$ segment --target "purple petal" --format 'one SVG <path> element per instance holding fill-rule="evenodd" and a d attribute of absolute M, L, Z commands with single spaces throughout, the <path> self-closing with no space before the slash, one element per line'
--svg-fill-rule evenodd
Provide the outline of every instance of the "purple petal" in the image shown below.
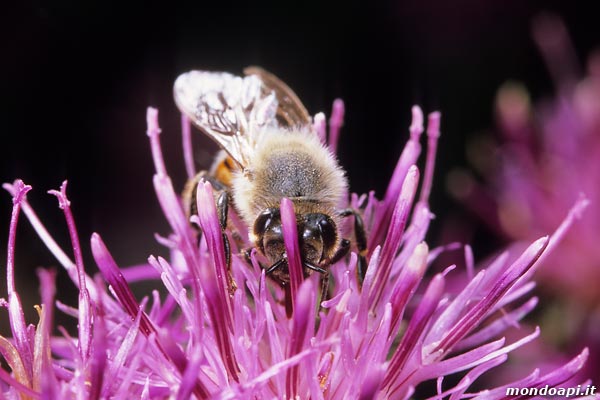
<path fill-rule="evenodd" d="M 33 382 L 32 386 L 34 390 L 41 390 L 44 386 L 44 381 L 53 381 L 57 380 L 51 367 L 50 354 L 50 330 L 48 325 L 51 323 L 46 314 L 46 306 L 37 307 L 40 318 L 37 328 L 35 332 L 33 352 Z"/>
<path fill-rule="evenodd" d="M 129 286 L 123 277 L 118 267 L 98 234 L 94 233 L 91 240 L 91 247 L 94 258 L 102 274 L 107 281 L 113 288 L 119 300 L 132 319 L 135 319 L 139 310 L 139 306 Z M 147 337 L 151 335 L 157 336 L 156 342 L 159 349 L 175 366 L 182 374 L 186 367 L 186 360 L 181 350 L 168 336 L 162 335 L 158 336 L 153 324 L 151 323 L 146 314 L 142 312 L 139 328 L 142 333 Z M 206 397 L 207 391 L 199 380 L 193 392 L 202 397 Z"/>
<path fill-rule="evenodd" d="M 196 335 L 198 339 L 201 339 L 203 321 L 197 319 L 196 310 L 194 310 L 192 302 L 188 299 L 187 292 L 178 278 L 175 272 L 168 262 L 160 257 L 157 259 L 153 257 L 149 257 L 149 263 L 154 266 L 156 270 L 161 271 L 161 278 L 164 285 L 171 295 L 174 300 L 180 306 L 183 313 L 190 325 L 199 327 L 196 331 Z M 168 317 L 166 314 L 164 318 Z"/>
<path fill-rule="evenodd" d="M 308 338 L 307 334 L 312 333 L 314 329 L 315 287 L 310 279 L 303 282 L 298 291 L 293 316 L 293 325 L 287 353 L 289 358 L 302 352 L 305 347 Z M 298 395 L 298 388 L 300 377 L 299 366 L 294 366 L 288 370 L 286 377 L 286 393 L 288 398 L 294 398 Z M 282 212 L 282 220 L 283 218 L 283 210 Z"/>
<path fill-rule="evenodd" d="M 232 349 L 230 334 L 233 330 L 232 306 L 228 288 L 228 273 L 225 258 L 221 230 L 219 223 L 211 185 L 207 182 L 198 185 L 197 196 L 199 221 L 214 265 L 203 268 L 199 271 L 200 277 L 200 283 L 208 303 L 208 310 L 221 355 L 230 376 L 237 381 L 239 368 Z"/>
<path fill-rule="evenodd" d="M 426 243 L 422 242 L 415 250 L 405 266 L 402 270 L 398 279 L 399 284 L 394 289 L 391 295 L 390 300 L 392 304 L 392 319 L 391 324 L 390 337 L 394 336 L 400 327 L 400 323 L 406 306 L 409 300 L 413 295 L 417 286 L 421 280 L 427 266 L 427 261 L 428 251 Z"/>
<path fill-rule="evenodd" d="M 389 348 L 391 340 L 388 340 L 390 333 L 391 310 L 392 310 L 391 304 L 387 303 L 384 312 L 384 313 L 379 323 L 373 331 L 364 334 L 364 339 L 360 344 L 359 350 L 355 356 L 356 364 L 356 369 L 348 371 L 350 383 L 350 387 L 347 393 L 355 393 L 360 392 L 367 374 L 368 369 L 363 367 L 366 365 L 383 367 Z"/>
<path fill-rule="evenodd" d="M 373 249 L 378 245 L 382 243 L 388 224 L 391 219 L 394 208 L 409 169 L 411 166 L 415 165 L 421 151 L 421 146 L 418 142 L 423 131 L 423 114 L 421 110 L 417 105 L 412 108 L 412 121 L 410 129 L 410 139 L 406 144 L 396 166 L 383 200 L 378 209 L 375 222 L 372 229 L 368 244 L 368 249 Z"/>
<path fill-rule="evenodd" d="M 485 341 L 498 336 L 509 327 L 517 325 L 519 321 L 531 312 L 536 307 L 538 300 L 535 296 L 521 306 L 503 315 L 501 318 L 497 319 L 477 332 L 460 341 L 454 350 L 458 351 L 479 345 Z"/>
<path fill-rule="evenodd" d="M 186 170 L 188 179 L 192 179 L 196 175 L 194 159 L 194 154 L 192 146 L 191 129 L 191 124 L 189 118 L 182 112 L 181 116 L 182 138 L 183 152 Z"/>
<path fill-rule="evenodd" d="M 445 352 L 452 348 L 455 344 L 467 334 L 485 317 L 487 313 L 508 291 L 519 278 L 523 274 L 536 262 L 548 244 L 548 238 L 544 237 L 535 242 L 511 265 L 495 284 L 493 288 L 455 324 L 454 328 L 449 331 L 437 346 L 437 351 Z"/>
<path fill-rule="evenodd" d="M 7 276 L 8 308 L 11 331 L 15 341 L 15 346 L 18 350 L 25 370 L 26 375 L 30 382 L 32 375 L 32 371 L 33 353 L 32 344 L 29 337 L 20 299 L 15 287 L 14 274 L 15 268 L 14 259 L 17 224 L 22 202 L 31 187 L 19 180 L 15 182 L 15 193 L 13 197 L 13 206 L 9 230 L 7 262 Z"/>
<path fill-rule="evenodd" d="M 22 203 L 22 209 L 36 232 L 48 249 L 55 257 L 67 272 L 70 278 L 75 285 L 79 288 L 79 275 L 75 264 L 58 245 L 27 201 L 23 198 Z M 3 188 L 5 189 L 14 196 L 17 192 L 17 180 L 14 185 L 8 184 L 3 184 Z M 95 300 L 97 296 L 97 294 L 93 285 L 89 285 L 88 290 L 90 293 L 90 297 Z M 86 282 L 91 282 L 91 278 L 86 275 Z"/>
<path fill-rule="evenodd" d="M 426 161 L 422 187 L 419 201 L 422 202 L 427 203 L 430 195 L 435 165 L 435 159 L 437 151 L 437 145 L 440 134 L 440 122 L 441 116 L 440 112 L 434 112 L 428 115 L 427 133 L 428 141 Z"/>
<path fill-rule="evenodd" d="M 274 366 L 286 362 L 286 358 L 284 354 L 284 350 L 281 345 L 282 341 L 278 331 L 278 325 L 274 318 L 271 309 L 271 305 L 268 303 L 264 303 L 265 311 L 267 332 L 270 345 L 271 359 Z M 276 374 L 274 378 L 274 385 L 277 390 L 277 393 L 283 393 L 285 389 L 282 375 Z"/>
<path fill-rule="evenodd" d="M 570 361 L 561 367 L 542 376 L 537 381 L 533 386 L 541 387 L 547 385 L 552 387 L 567 381 L 583 368 L 589 356 L 589 352 L 588 348 L 584 348 L 579 354 Z"/>
<path fill-rule="evenodd" d="M 337 148 L 340 135 L 340 131 L 342 126 L 343 126 L 345 109 L 343 100 L 339 99 L 335 99 L 333 104 L 331 116 L 329 122 L 329 132 L 328 145 L 332 153 L 335 154 L 337 153 Z"/>
<path fill-rule="evenodd" d="M 391 360 L 383 382 L 384 387 L 391 388 L 399 374 L 401 373 L 405 363 L 417 344 L 418 337 L 422 334 L 426 325 L 436 309 L 443 293 L 444 287 L 444 279 L 442 275 L 437 274 L 430 283 L 417 309 L 413 315 L 410 321 L 406 331 L 398 347 L 393 355 Z"/>
<path fill-rule="evenodd" d="M 150 138 L 151 146 L 151 151 L 153 158 L 155 167 L 158 175 L 161 176 L 165 176 L 167 175 L 161 148 L 160 143 L 159 136 L 161 132 L 158 121 L 158 110 L 149 106 L 147 109 L 147 114 L 146 118 L 147 122 L 147 134 Z"/>
<path fill-rule="evenodd" d="M 202 365 L 202 358 L 200 352 L 196 352 L 191 354 L 187 368 L 182 378 L 181 384 L 178 389 L 176 399 L 181 400 L 189 399 L 193 391 L 200 369 Z"/>
<path fill-rule="evenodd" d="M 93 336 L 91 345 L 92 345 L 90 376 L 90 388 L 89 399 L 100 399 L 104 382 L 104 378 L 108 361 L 108 355 L 107 351 L 109 347 L 109 343 L 106 328 L 106 323 L 104 317 L 103 311 L 101 308 L 100 311 L 94 315 Z"/>
<path fill-rule="evenodd" d="M 479 365 L 474 368 L 467 373 L 461 380 L 457 386 L 461 386 L 461 389 L 453 393 L 449 400 L 460 400 L 468 387 L 473 382 L 480 376 L 484 373 L 493 368 L 503 363 L 507 360 L 508 356 L 505 354 L 498 357 L 494 358 Z M 463 383 L 467 383 L 467 385 L 460 385 Z"/>
<path fill-rule="evenodd" d="M 16 380 L 7 372 L 2 368 L 0 368 L 0 380 L 4 381 L 8 385 L 16 390 L 25 396 L 30 397 L 34 399 L 40 399 L 40 394 L 26 386 L 20 382 Z"/>
<path fill-rule="evenodd" d="M 504 354 L 506 354 L 532 341 L 538 337 L 540 332 L 538 327 L 534 332 L 509 345 L 503 346 L 506 340 L 503 338 L 493 342 L 482 345 L 477 348 L 442 361 L 426 364 L 419 368 L 414 378 L 417 382 L 443 375 L 448 375 L 475 367 L 475 366 Z M 438 358 L 435 354 L 430 353 L 431 360 L 434 360 Z"/>
<path fill-rule="evenodd" d="M 132 319 L 135 319 L 139 310 L 139 305 L 129 286 L 101 238 L 97 233 L 93 233 L 91 239 L 91 246 L 93 255 L 97 265 L 106 280 L 112 287 L 121 303 Z M 155 330 L 148 318 L 143 314 L 140 326 L 141 331 L 147 336 Z"/>
<path fill-rule="evenodd" d="M 63 210 L 67 224 L 70 237 L 78 275 L 78 288 L 81 290 L 85 290 L 85 276 L 83 260 L 79 238 L 70 206 L 70 202 L 67 197 L 66 193 L 67 181 L 64 181 L 61 186 L 60 191 L 52 190 L 48 191 L 48 193 L 56 196 L 59 202 L 59 207 Z"/>
<path fill-rule="evenodd" d="M 547 386 L 554 387 L 567 381 L 573 377 L 584 365 L 589 355 L 589 351 L 586 347 L 583 351 L 566 364 L 539 378 L 539 371 L 535 370 L 531 375 L 524 379 L 498 387 L 492 390 L 486 391 L 483 395 L 478 397 L 482 399 L 499 399 L 506 398 L 506 389 L 510 387 L 515 388 L 531 387 L 532 388 L 541 388 Z"/>
<path fill-rule="evenodd" d="M 298 291 L 303 279 L 303 271 L 298 240 L 298 235 L 296 222 L 296 218 L 292 201 L 286 198 L 283 198 L 280 205 L 281 219 L 285 246 L 290 279 L 289 286 L 292 308 L 294 311 Z"/>
<path fill-rule="evenodd" d="M 157 273 L 155 268 L 148 264 L 141 264 L 139 265 L 135 265 L 124 268 L 121 271 L 124 277 L 127 282 L 133 282 L 149 280 L 155 280 L 161 277 Z"/>
<path fill-rule="evenodd" d="M 64 181 L 61 186 L 60 191 L 52 190 L 48 191 L 48 193 L 56 196 L 59 202 L 59 207 L 63 210 L 67 224 L 74 255 L 78 278 L 79 295 L 78 300 L 79 304 L 78 311 L 79 309 L 78 322 L 80 355 L 84 364 L 85 364 L 90 356 L 91 347 L 92 313 L 90 298 L 86 285 L 86 277 L 79 238 L 68 198 L 66 193 L 67 181 Z"/>
<path fill-rule="evenodd" d="M 51 271 L 39 269 L 37 271 L 41 283 L 42 305 L 41 309 L 39 310 L 40 318 L 35 334 L 34 345 L 34 353 L 33 376 L 34 379 L 33 388 L 39 390 L 43 393 L 51 393 L 56 389 L 57 381 L 52 367 L 52 363 L 50 355 L 50 337 L 52 329 L 53 313 L 53 302 L 55 290 L 55 271 Z"/>
<path fill-rule="evenodd" d="M 445 308 L 433 324 L 424 340 L 424 345 L 429 345 L 437 342 L 444 337 L 452 327 L 456 326 L 457 320 L 463 316 L 466 310 L 473 306 L 472 300 L 476 299 L 484 276 L 486 271 L 484 270 L 476 275 L 467 285 Z"/>
<path fill-rule="evenodd" d="M 359 400 L 368 400 L 376 398 L 376 395 L 378 392 L 383 379 L 384 371 L 383 369 L 377 366 L 374 366 L 370 368 L 366 368 L 367 374 L 365 379 L 362 384 L 360 388 L 360 393 L 358 397 Z"/>
<path fill-rule="evenodd" d="M 400 244 L 416 190 L 418 182 L 418 169 L 413 165 L 407 173 L 406 178 L 403 183 L 402 190 L 395 207 L 389 226 L 385 242 L 381 251 L 378 267 L 377 274 L 374 279 L 369 301 L 372 311 L 378 306 L 380 298 L 388 282 L 394 256 Z"/>
<path fill-rule="evenodd" d="M 20 354 L 19 350 L 4 337 L 0 336 L 0 353 L 12 371 L 12 373 L 17 381 L 26 386 L 29 387 L 32 385 L 30 377 L 26 370 Z"/>
<path fill-rule="evenodd" d="M 570 209 L 567 215 L 559 226 L 550 237 L 547 247 L 547 249 L 540 257 L 539 262 L 534 265 L 529 271 L 525 273 L 521 280 L 525 282 L 531 279 L 531 277 L 537 269 L 539 265 L 544 265 L 543 260 L 549 255 L 554 253 L 554 250 L 563 239 L 570 229 L 573 224 L 579 219 L 581 219 L 584 212 L 590 204 L 590 200 L 586 198 L 582 193 L 576 202 Z"/>
<path fill-rule="evenodd" d="M 227 325 L 227 329 L 232 330 L 233 323 L 230 298 L 233 288 L 229 279 L 229 272 L 225 257 L 222 234 L 217 213 L 212 186 L 209 182 L 205 182 L 198 185 L 197 194 L 197 201 L 199 222 L 202 229 L 204 239 L 206 240 L 211 257 L 214 261 L 214 271 L 216 279 L 214 287 L 204 287 L 206 295 L 207 293 L 215 296 L 210 298 L 219 306 L 219 310 Z"/>

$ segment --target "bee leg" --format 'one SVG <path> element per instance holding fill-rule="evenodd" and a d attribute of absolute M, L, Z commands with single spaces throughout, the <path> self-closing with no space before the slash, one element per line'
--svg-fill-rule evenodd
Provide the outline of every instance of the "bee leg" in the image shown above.
<path fill-rule="evenodd" d="M 231 256 L 230 243 L 225 231 L 227 225 L 228 205 L 229 201 L 229 197 L 228 192 L 224 191 L 219 195 L 217 202 L 217 207 L 219 222 L 222 230 L 222 234 L 224 245 L 226 260 L 229 269 L 231 265 Z"/>
<path fill-rule="evenodd" d="M 293 313 L 292 297 L 291 290 L 289 283 L 287 283 L 283 285 L 283 286 L 285 293 L 285 305 L 286 315 L 288 319 L 292 317 Z"/>
<path fill-rule="evenodd" d="M 219 221 L 220 226 L 222 231 L 222 238 L 223 242 L 227 268 L 229 277 L 229 290 L 232 296 L 237 288 L 237 286 L 233 278 L 231 271 L 231 247 L 229 239 L 225 231 L 227 226 L 227 222 L 229 206 L 229 195 L 226 190 L 222 190 L 217 199 L 217 210 Z"/>
<path fill-rule="evenodd" d="M 321 273 L 320 280 L 321 288 L 319 304 L 328 299 L 329 299 L 329 271 L 319 266 L 316 266 L 310 263 L 305 261 L 303 264 L 305 268 L 314 271 Z M 349 247 L 349 240 L 346 248 L 346 254 Z M 332 264 L 330 262 L 325 265 L 326 266 Z"/>
<path fill-rule="evenodd" d="M 330 272 L 326 271 L 321 275 L 320 284 L 321 282 L 321 288 L 320 299 L 319 304 L 329 299 L 329 273 Z"/>
<path fill-rule="evenodd" d="M 251 253 L 253 248 L 251 247 L 242 250 L 241 255 L 243 255 L 245 261 L 250 265 L 252 265 Z M 263 268 L 261 264 L 259 262 L 259 265 L 261 266 L 261 270 Z"/>
<path fill-rule="evenodd" d="M 284 300 L 286 313 L 286 317 L 291 318 L 293 313 L 292 296 L 291 292 L 290 283 L 282 281 L 278 278 L 274 278 L 275 282 L 276 280 L 284 290 Z M 265 274 L 270 275 L 275 271 L 287 264 L 287 257 L 283 257 L 267 268 Z"/>
<path fill-rule="evenodd" d="M 319 304 L 323 301 L 328 299 L 329 274 L 327 270 L 319 266 L 316 266 L 310 263 L 305 261 L 303 264 L 305 268 L 314 271 L 319 272 L 321 275 L 320 279 L 321 285 L 321 296 Z M 330 264 L 329 262 L 325 267 Z"/>
<path fill-rule="evenodd" d="M 357 269 L 357 271 L 360 282 L 362 282 L 364 278 L 368 264 L 367 263 L 366 256 L 368 253 L 366 235 L 363 220 L 359 213 L 355 210 L 351 208 L 347 208 L 338 212 L 340 216 L 345 217 L 352 215 L 354 216 L 354 229 L 356 244 L 359 254 Z"/>
<path fill-rule="evenodd" d="M 218 218 L 222 233 L 222 238 L 226 262 L 229 278 L 229 291 L 232 296 L 235 291 L 237 286 L 231 273 L 231 246 L 228 237 L 225 232 L 227 225 L 228 212 L 230 199 L 225 185 L 220 181 L 206 171 L 201 171 L 186 183 L 182 194 L 185 210 L 188 217 L 192 215 L 198 215 L 196 196 L 197 190 L 199 183 L 205 181 L 210 183 L 215 191 L 218 195 L 216 201 Z M 196 230 L 200 233 L 200 226 L 195 226 Z M 198 246 L 200 243 L 200 234 L 198 236 Z"/>
<path fill-rule="evenodd" d="M 333 264 L 337 262 L 347 255 L 350 249 L 350 241 L 347 239 L 342 239 L 339 248 L 333 256 L 328 262 L 329 265 Z"/>
<path fill-rule="evenodd" d="M 219 222 L 222 230 L 225 230 L 227 225 L 228 212 L 229 208 L 229 197 L 228 192 L 224 191 L 218 196 L 217 203 L 217 207 Z"/>
<path fill-rule="evenodd" d="M 307 262 L 303 262 L 304 267 L 322 274 L 320 279 L 321 285 L 320 301 L 319 304 L 323 301 L 327 300 L 328 296 L 329 278 L 329 272 L 320 266 L 316 266 Z M 291 318 L 293 312 L 289 282 L 280 282 L 280 284 L 283 288 L 285 292 L 285 299 L 286 317 Z M 268 275 L 280 268 L 287 262 L 286 258 L 281 258 L 266 270 L 265 274 Z"/>

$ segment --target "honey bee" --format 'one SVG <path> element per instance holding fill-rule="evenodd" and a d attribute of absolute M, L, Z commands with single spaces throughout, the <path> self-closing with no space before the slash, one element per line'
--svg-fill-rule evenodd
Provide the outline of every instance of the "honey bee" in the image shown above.
<path fill-rule="evenodd" d="M 290 282 L 279 207 L 282 198 L 286 197 L 293 202 L 296 217 L 301 256 L 305 277 L 315 271 L 326 275 L 328 266 L 343 257 L 349 251 L 350 241 L 341 237 L 339 229 L 341 218 L 353 215 L 357 245 L 360 255 L 361 268 L 365 266 L 366 242 L 362 220 L 357 212 L 351 209 L 337 210 L 347 192 L 348 186 L 346 175 L 329 149 L 322 144 L 313 127 L 311 117 L 294 92 L 284 83 L 272 74 L 258 67 L 244 69 L 245 77 L 240 77 L 222 72 L 190 71 L 179 76 L 174 83 L 174 97 L 177 105 L 193 124 L 217 143 L 222 150 L 209 171 L 201 173 L 186 186 L 184 200 L 191 213 L 195 213 L 195 188 L 201 179 L 209 180 L 220 194 L 217 202 L 221 227 L 226 229 L 228 208 L 230 202 L 247 225 L 252 243 L 270 262 L 265 273 L 284 287 Z M 227 236 L 223 235 L 227 253 L 229 249 Z"/>

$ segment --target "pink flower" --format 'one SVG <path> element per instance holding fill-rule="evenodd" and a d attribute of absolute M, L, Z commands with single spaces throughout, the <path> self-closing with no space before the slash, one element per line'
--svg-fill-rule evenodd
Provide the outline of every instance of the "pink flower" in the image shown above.
<path fill-rule="evenodd" d="M 432 214 L 428 206 L 440 117 L 439 112 L 429 115 L 427 161 L 418 196 L 419 171 L 415 165 L 420 154 L 423 117 L 420 108 L 414 107 L 410 138 L 400 158 L 384 198 L 378 201 L 372 193 L 361 196 L 351 195 L 348 205 L 361 210 L 369 233 L 369 267 L 361 285 L 356 275 L 356 253 L 328 268 L 332 278 L 331 298 L 318 305 L 319 273 L 303 278 L 293 204 L 285 198 L 281 203 L 281 215 L 291 280 L 292 317 L 286 315 L 283 290 L 266 276 L 253 254 L 251 264 L 241 257 L 233 239 L 232 274 L 237 290 L 230 283 L 212 188 L 208 183 L 199 185 L 197 193 L 198 216 L 191 217 L 203 229 L 200 241 L 188 220 L 163 163 L 156 109 L 148 109 L 148 132 L 156 168 L 154 183 L 157 196 L 172 232 L 157 239 L 171 250 L 169 259 L 151 256 L 147 264 L 133 269 L 119 268 L 98 233 L 91 237 L 92 252 L 102 277 L 91 277 L 85 273 L 76 229 L 64 183 L 60 191 L 52 191 L 64 212 L 71 237 L 74 262 L 57 246 L 24 197 L 30 188 L 19 181 L 4 187 L 14 196 L 7 266 L 8 299 L 3 302 L 10 315 L 12 339 L 0 338 L 0 350 L 11 371 L 0 370 L 3 397 L 64 398 L 216 398 L 406 399 L 415 396 L 415 390 L 428 390 L 424 382 L 436 382 L 431 399 L 473 397 L 483 399 L 502 399 L 507 386 L 554 386 L 574 377 L 589 356 L 586 348 L 571 361 L 551 371 L 533 370 L 519 382 L 501 382 L 487 390 L 469 389 L 479 376 L 505 362 L 511 351 L 539 337 L 539 328 L 519 333 L 519 338 L 509 343 L 502 334 L 536 306 L 529 273 L 539 258 L 560 239 L 575 217 L 569 216 L 555 235 L 538 238 L 510 263 L 506 253 L 475 273 L 470 249 L 464 248 L 469 274 L 458 271 L 452 266 L 441 273 L 425 275 L 429 264 L 446 248 L 431 248 L 424 240 Z M 78 338 L 50 335 L 55 292 L 53 276 L 40 270 L 42 301 L 38 326 L 26 325 L 14 279 L 15 234 L 20 210 L 24 212 L 44 242 L 68 272 L 80 292 L 77 310 L 57 302 L 57 308 L 78 320 Z M 168 294 L 163 300 L 156 291 L 138 301 L 128 285 L 143 278 L 163 285 Z M 343 113 L 343 103 L 337 101 L 330 121 L 329 145 L 335 148 Z M 325 142 L 327 134 L 323 115 L 315 117 L 315 128 Z M 189 152 L 189 131 L 183 129 L 189 175 L 194 173 Z M 449 276 L 462 282 L 454 295 L 444 287 Z M 459 381 L 444 382 L 444 377 L 460 373 Z"/>
<path fill-rule="evenodd" d="M 578 80 L 573 53 L 565 27 L 556 17 L 544 16 L 535 23 L 535 36 L 558 87 L 557 97 L 532 107 L 530 97 L 524 86 L 513 82 L 504 85 L 497 93 L 496 112 L 503 137 L 501 146 L 491 147 L 482 154 L 496 153 L 496 163 L 489 163 L 471 156 L 473 163 L 490 183 L 489 190 L 474 185 L 474 181 L 454 186 L 455 193 L 465 200 L 495 230 L 513 240 L 530 240 L 541 233 L 555 229 L 576 201 L 584 194 L 593 205 L 600 199 L 598 187 L 600 174 L 600 54 L 593 55 L 589 61 L 589 75 Z M 586 211 L 586 217 L 574 225 L 555 254 L 544 262 L 538 273 L 540 280 L 562 295 L 574 297 L 587 304 L 600 304 L 600 293 L 593 283 L 600 279 L 600 250 L 597 245 L 600 229 L 600 208 L 592 207 Z M 481 147 L 474 143 L 469 153 L 474 155 Z"/>
<path fill-rule="evenodd" d="M 546 296 L 542 319 L 547 325 L 545 331 L 549 345 L 573 351 L 571 343 L 581 343 L 590 347 L 591 355 L 590 367 L 595 369 L 595 378 L 599 378 L 600 344 L 600 292 L 597 284 L 600 280 L 600 189 L 600 54 L 596 52 L 589 57 L 587 73 L 582 79 L 566 27 L 557 16 L 544 15 L 535 20 L 533 34 L 557 88 L 556 97 L 533 105 L 525 86 L 511 81 L 499 89 L 496 101 L 496 113 L 501 136 L 498 143 L 471 143 L 469 153 L 470 159 L 486 182 L 485 186 L 477 184 L 473 177 L 454 174 L 452 189 L 459 198 L 499 235 L 522 245 L 557 227 L 575 204 L 592 204 L 569 230 L 551 255 L 540 262 L 535 276 Z"/>

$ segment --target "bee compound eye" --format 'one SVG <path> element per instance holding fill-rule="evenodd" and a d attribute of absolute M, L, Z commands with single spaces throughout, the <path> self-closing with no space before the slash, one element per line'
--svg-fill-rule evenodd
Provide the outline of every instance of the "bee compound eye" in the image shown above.
<path fill-rule="evenodd" d="M 337 228 L 335 222 L 328 216 L 324 214 L 321 214 L 318 223 L 321 231 L 321 235 L 323 242 L 324 248 L 330 248 L 334 246 L 337 240 Z"/>
<path fill-rule="evenodd" d="M 255 221 L 253 228 L 254 233 L 259 236 L 263 234 L 274 222 L 280 219 L 279 209 L 271 209 L 267 209 L 261 213 L 259 215 Z"/>

